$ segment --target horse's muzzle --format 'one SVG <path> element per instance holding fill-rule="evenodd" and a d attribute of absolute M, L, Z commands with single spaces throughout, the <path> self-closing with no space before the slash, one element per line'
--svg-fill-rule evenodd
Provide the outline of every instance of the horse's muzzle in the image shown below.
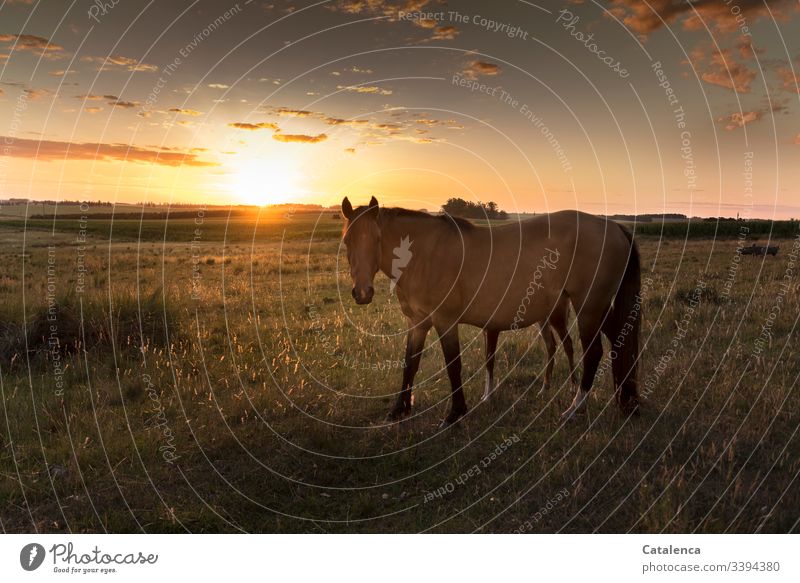
<path fill-rule="evenodd" d="M 352 288 L 352 295 L 356 303 L 360 305 L 370 304 L 374 295 L 374 288 L 371 286 L 363 290 L 356 290 L 356 288 Z"/>

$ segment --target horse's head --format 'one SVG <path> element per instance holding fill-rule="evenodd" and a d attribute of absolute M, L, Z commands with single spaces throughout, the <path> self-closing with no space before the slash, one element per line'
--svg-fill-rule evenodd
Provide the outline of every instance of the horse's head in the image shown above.
<path fill-rule="evenodd" d="M 380 235 L 379 216 L 380 210 L 376 199 L 373 195 L 368 206 L 364 206 L 354 209 L 346 196 L 342 203 L 342 213 L 346 220 L 343 237 L 346 248 L 353 283 L 352 294 L 357 304 L 369 304 L 372 300 L 374 293 L 373 281 L 375 275 L 379 269 L 380 253 Z"/>

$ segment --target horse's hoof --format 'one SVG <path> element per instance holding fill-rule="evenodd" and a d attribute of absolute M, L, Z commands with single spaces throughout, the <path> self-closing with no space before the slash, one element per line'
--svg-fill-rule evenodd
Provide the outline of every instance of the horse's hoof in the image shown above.
<path fill-rule="evenodd" d="M 395 422 L 402 421 L 405 417 L 409 415 L 411 410 L 410 406 L 406 406 L 403 404 L 399 404 L 394 407 L 388 416 L 388 420 Z"/>
<path fill-rule="evenodd" d="M 441 422 L 439 428 L 441 429 L 446 428 L 458 422 L 466 413 L 466 411 L 461 412 L 451 411 L 449 415 Z"/>
<path fill-rule="evenodd" d="M 627 402 L 620 404 L 620 408 L 624 416 L 640 416 L 640 405 L 638 400 L 632 400 Z"/>

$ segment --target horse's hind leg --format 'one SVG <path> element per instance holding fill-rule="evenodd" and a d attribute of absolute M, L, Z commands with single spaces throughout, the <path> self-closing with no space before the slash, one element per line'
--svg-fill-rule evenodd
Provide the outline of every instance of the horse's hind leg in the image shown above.
<path fill-rule="evenodd" d="M 552 375 L 557 347 L 552 331 L 547 321 L 539 322 L 540 333 L 545 343 L 547 351 L 547 361 L 544 382 L 542 390 L 545 391 L 549 391 L 552 383 Z"/>
<path fill-rule="evenodd" d="M 484 329 L 484 333 L 486 356 L 486 381 L 485 388 L 482 400 L 488 399 L 490 395 L 496 388 L 494 377 L 494 369 L 496 349 L 500 332 L 496 330 Z"/>
<path fill-rule="evenodd" d="M 410 323 L 410 328 L 407 335 L 407 343 L 404 361 L 402 387 L 398 397 L 398 401 L 390 414 L 390 418 L 395 419 L 399 419 L 410 412 L 412 403 L 412 389 L 415 375 L 418 369 L 422 352 L 424 348 L 425 339 L 430 328 L 430 323 L 423 322 L 415 324 Z"/>
<path fill-rule="evenodd" d="M 601 327 L 603 319 L 602 314 L 599 318 L 595 313 L 578 311 L 578 323 L 583 351 L 583 371 L 581 381 L 572 404 L 561 416 L 565 419 L 570 419 L 585 408 L 589 391 L 592 386 L 595 375 L 603 354 L 601 338 Z"/>

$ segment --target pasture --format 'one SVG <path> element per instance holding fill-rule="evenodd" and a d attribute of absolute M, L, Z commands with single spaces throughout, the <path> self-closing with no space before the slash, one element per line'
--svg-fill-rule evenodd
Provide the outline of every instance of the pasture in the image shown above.
<path fill-rule="evenodd" d="M 430 334 L 417 378 L 413 416 L 399 425 L 385 421 L 399 387 L 406 325 L 384 275 L 376 278 L 376 299 L 367 307 L 353 304 L 346 258 L 339 250 L 340 220 L 315 214 L 157 219 L 0 219 L 0 401 L 0 525 L 5 532 L 557 532 L 788 532 L 800 529 L 800 412 L 798 332 L 800 269 L 795 223 L 781 232 L 777 257 L 740 257 L 735 249 L 756 239 L 737 237 L 737 226 L 725 225 L 725 238 L 671 224 L 667 237 L 650 224 L 637 231 L 643 270 L 643 348 L 639 373 L 642 415 L 624 418 L 614 403 L 606 351 L 585 416 L 563 425 L 559 416 L 574 397 L 563 352 L 559 350 L 552 390 L 540 392 L 546 353 L 536 328 L 501 334 L 495 373 L 501 385 L 490 401 L 483 403 L 482 337 L 477 329 L 461 328 L 468 415 L 453 428 L 437 428 L 449 407 L 450 391 L 435 333 Z"/>

